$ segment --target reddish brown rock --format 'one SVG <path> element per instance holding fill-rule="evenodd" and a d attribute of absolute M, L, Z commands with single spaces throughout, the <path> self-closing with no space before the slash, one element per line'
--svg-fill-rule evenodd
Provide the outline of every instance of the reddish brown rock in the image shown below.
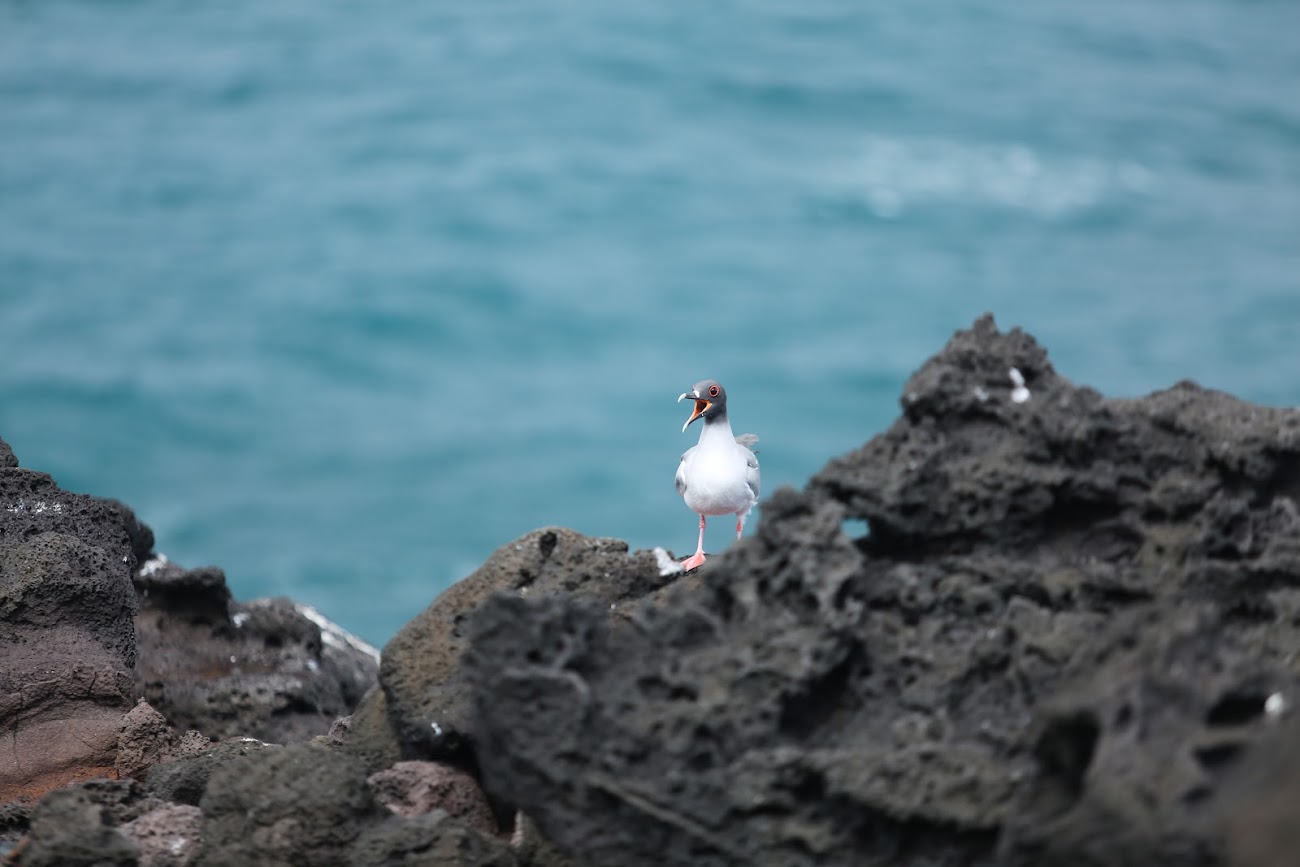
<path fill-rule="evenodd" d="M 196 806 L 169 804 L 147 813 L 121 826 L 120 831 L 139 851 L 140 867 L 185 867 L 194 861 L 199 851 L 202 833 L 202 813 Z"/>
<path fill-rule="evenodd" d="M 120 503 L 64 491 L 46 474 L 20 468 L 7 445 L 0 449 L 0 662 L 0 803 L 17 799 L 31 801 L 51 788 L 98 776 L 112 775 L 118 722 L 132 704 L 131 670 L 137 657 L 132 617 L 136 606 L 129 579 L 142 549 L 151 544 L 152 534 Z"/>
<path fill-rule="evenodd" d="M 180 735 L 169 726 L 163 716 L 142 699 L 123 719 L 119 731 L 115 767 L 119 778 L 132 778 L 143 781 L 147 779 L 149 770 L 159 762 L 205 751 L 211 747 L 210 739 L 193 730 Z"/>
<path fill-rule="evenodd" d="M 133 704 L 131 670 L 135 652 L 131 619 L 135 607 L 126 564 L 69 535 L 47 532 L 13 545 L 6 531 L 0 537 L 0 656 L 0 731 L 6 732 L 0 754 L 0 802 L 37 798 L 46 791 L 84 779 L 114 775 L 118 728 L 123 715 Z M 0 474 L 26 471 L 0 470 Z"/>
<path fill-rule="evenodd" d="M 377 801 L 399 816 L 408 817 L 430 813 L 440 809 L 469 826 L 489 834 L 497 834 L 498 827 L 488 801 L 477 781 L 465 772 L 447 765 L 428 761 L 405 761 L 370 776 L 368 782 Z"/>

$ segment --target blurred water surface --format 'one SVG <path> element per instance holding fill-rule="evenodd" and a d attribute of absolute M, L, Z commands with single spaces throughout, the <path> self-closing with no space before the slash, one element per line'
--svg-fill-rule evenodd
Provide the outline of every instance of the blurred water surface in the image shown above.
<path fill-rule="evenodd" d="M 892 422 L 905 377 L 984 309 L 1039 336 L 1064 374 L 1114 395 L 1136 395 L 1188 377 L 1262 403 L 1300 404 L 1300 3 L 1110 0 L 1088 4 L 795 2 L 370 4 L 297 0 L 219 3 L 0 1 L 0 432 L 24 462 L 73 489 L 125 499 L 158 531 L 160 549 L 186 565 L 221 564 L 238 596 L 291 594 L 377 643 L 508 539 L 547 523 L 690 553 L 697 523 L 672 489 L 677 456 L 696 439 L 675 396 L 706 375 L 728 385 L 735 429 L 760 433 L 765 490 L 795 483 Z M 711 528 L 707 547 L 720 551 L 730 536 L 722 519 Z"/>

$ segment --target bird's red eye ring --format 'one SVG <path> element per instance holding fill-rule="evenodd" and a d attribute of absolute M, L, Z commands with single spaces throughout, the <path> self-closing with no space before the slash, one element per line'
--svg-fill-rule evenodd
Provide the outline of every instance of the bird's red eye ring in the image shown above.
<path fill-rule="evenodd" d="M 716 385 L 711 385 L 708 390 L 708 394 L 712 397 L 717 397 L 719 393 L 719 387 Z"/>

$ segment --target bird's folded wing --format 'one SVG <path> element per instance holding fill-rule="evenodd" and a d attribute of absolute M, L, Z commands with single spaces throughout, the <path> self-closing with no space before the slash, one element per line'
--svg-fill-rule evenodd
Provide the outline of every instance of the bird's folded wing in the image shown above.
<path fill-rule="evenodd" d="M 682 454 L 676 473 L 675 480 L 676 489 L 679 495 L 684 495 L 687 487 L 685 472 L 685 462 L 690 450 Z"/>
<path fill-rule="evenodd" d="M 746 481 L 756 501 L 760 496 L 760 473 L 758 461 L 756 457 L 757 452 L 750 447 L 759 441 L 758 435 L 747 433 L 735 437 L 736 443 L 746 449 L 747 471 Z"/>

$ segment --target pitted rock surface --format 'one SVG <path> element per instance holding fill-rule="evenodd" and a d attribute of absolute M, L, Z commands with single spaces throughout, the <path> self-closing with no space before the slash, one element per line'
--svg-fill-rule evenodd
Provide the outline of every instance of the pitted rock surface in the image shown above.
<path fill-rule="evenodd" d="M 18 461 L 11 447 L 0 437 L 0 469 L 11 468 L 15 468 L 19 466 Z"/>
<path fill-rule="evenodd" d="M 372 770 L 377 770 L 396 753 L 406 759 L 440 759 L 473 766 L 474 712 L 461 668 L 466 618 L 487 596 L 500 591 L 534 599 L 569 594 L 598 602 L 606 608 L 629 603 L 667 584 L 672 578 L 661 576 L 654 555 L 648 551 L 630 553 L 622 540 L 591 538 L 563 528 L 545 528 L 528 534 L 498 549 L 479 569 L 441 594 L 431 605 L 404 626 L 385 648 L 380 669 L 381 694 L 371 694 L 354 716 L 352 739 L 357 754 L 365 758 Z"/>
<path fill-rule="evenodd" d="M 370 776 L 368 782 L 376 799 L 395 814 L 406 818 L 440 810 L 489 835 L 495 835 L 499 830 L 490 806 L 476 779 L 460 769 L 439 763 L 423 761 L 405 761 Z"/>
<path fill-rule="evenodd" d="M 493 597 L 475 613 L 466 665 L 476 698 L 482 774 L 491 794 L 519 805 L 560 848 L 593 864 L 1227 864 L 1222 832 L 1205 814 L 1231 767 L 1263 742 L 1272 727 L 1264 707 L 1274 694 L 1293 702 L 1300 689 L 1300 411 L 1259 407 L 1186 383 L 1138 400 L 1109 400 L 1058 375 L 1034 339 L 1017 330 L 1001 334 L 988 317 L 954 339 L 904 387 L 902 419 L 858 450 L 832 461 L 802 492 L 782 489 L 765 504 L 758 534 L 705 565 L 698 587 L 685 586 L 622 621 L 581 597 Z"/>
<path fill-rule="evenodd" d="M 0 543 L 0 671 L 0 730 L 6 733 L 0 755 L 0 803 L 21 799 L 34 800 L 48 790 L 84 779 L 112 774 L 120 720 L 133 703 L 131 669 L 136 654 L 132 623 L 135 601 L 125 563 L 73 536 L 51 531 L 12 539 L 7 531 Z M 7 518 L 0 514 L 0 526 L 7 526 Z M 26 471 L 0 470 L 0 474 Z"/>
<path fill-rule="evenodd" d="M 335 719 L 350 713 L 377 676 L 377 661 L 354 648 L 326 646 L 321 629 L 287 599 L 258 600 L 244 604 L 232 600 L 223 571 L 213 567 L 186 569 L 158 559 L 147 564 L 134 578 L 141 603 L 136 622 L 141 657 L 135 673 L 136 689 L 178 729 L 195 729 L 212 738 L 244 736 L 275 743 L 301 742 L 326 733 Z"/>
<path fill-rule="evenodd" d="M 49 792 L 31 812 L 29 837 L 21 844 L 18 864 L 24 867 L 135 867 L 139 864 L 139 851 L 131 840 L 120 831 L 119 827 L 160 806 L 158 802 L 148 797 L 134 781 L 95 780 Z"/>

